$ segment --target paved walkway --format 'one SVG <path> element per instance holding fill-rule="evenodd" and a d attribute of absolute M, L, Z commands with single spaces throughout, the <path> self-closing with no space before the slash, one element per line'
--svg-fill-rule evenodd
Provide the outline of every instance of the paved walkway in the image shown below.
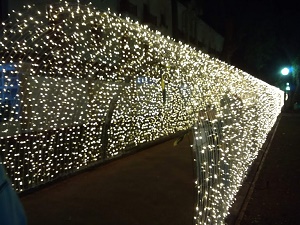
<path fill-rule="evenodd" d="M 178 225 L 193 224 L 193 220 L 195 204 L 194 176 L 192 150 L 189 147 L 191 137 L 186 136 L 178 146 L 173 146 L 174 140 L 166 142 L 98 167 L 52 185 L 48 187 L 23 197 L 21 199 L 27 215 L 29 225 L 133 225 Z"/>
<path fill-rule="evenodd" d="M 246 201 L 245 211 L 241 211 L 242 218 L 243 219 L 236 224 L 247 225 L 296 225 L 300 224 L 299 217 L 300 193 L 299 195 L 300 187 L 300 114 L 282 114 L 280 121 L 269 148 L 256 181 L 253 187 L 253 192 Z"/>
<path fill-rule="evenodd" d="M 195 203 L 194 176 L 192 150 L 188 147 L 191 143 L 191 137 L 186 137 L 178 146 L 174 147 L 173 140 L 164 143 L 82 173 L 21 198 L 23 204 L 28 217 L 29 225 L 102 225 L 193 225 L 193 220 Z M 261 156 L 249 177 L 250 182 L 246 184 L 237 199 L 238 206 L 233 211 L 230 225 L 295 225 L 300 224 L 298 217 L 300 200 L 300 147 L 300 114 L 283 114 L 271 142 L 266 149 L 266 154 Z"/>

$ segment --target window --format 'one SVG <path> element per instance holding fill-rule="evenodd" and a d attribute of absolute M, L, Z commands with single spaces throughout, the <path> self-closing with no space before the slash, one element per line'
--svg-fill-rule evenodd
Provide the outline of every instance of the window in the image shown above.
<path fill-rule="evenodd" d="M 126 0 L 121 0 L 120 3 L 120 11 L 122 14 L 127 13 L 130 15 L 135 16 L 136 18 L 137 14 L 137 6 L 131 3 L 130 1 Z"/>
<path fill-rule="evenodd" d="M 0 110 L 0 122 L 12 120 L 10 119 L 18 119 L 19 117 L 20 106 L 19 89 L 19 75 L 15 68 L 15 65 L 11 64 L 2 64 L 4 65 L 0 65 L 0 99 L 1 103 Z"/>
<path fill-rule="evenodd" d="M 136 80 L 137 85 L 148 84 L 154 84 L 154 83 L 153 79 L 145 76 L 138 76 Z"/>
<path fill-rule="evenodd" d="M 143 7 L 143 23 L 149 24 L 152 25 L 157 26 L 157 17 L 151 14 L 149 7 L 147 4 L 144 4 Z"/>

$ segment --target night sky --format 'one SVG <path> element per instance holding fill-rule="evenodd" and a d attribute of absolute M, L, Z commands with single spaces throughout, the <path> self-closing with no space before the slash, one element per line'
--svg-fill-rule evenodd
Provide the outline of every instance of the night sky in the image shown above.
<path fill-rule="evenodd" d="M 271 84 L 276 84 L 280 76 L 280 70 L 283 66 L 300 65 L 300 10 L 297 1 L 287 0 L 283 1 L 277 0 L 253 0 L 249 1 L 229 0 L 202 0 L 204 11 L 202 18 L 210 24 L 227 39 L 228 37 L 228 32 L 234 43 L 233 52 L 230 63 Z"/>

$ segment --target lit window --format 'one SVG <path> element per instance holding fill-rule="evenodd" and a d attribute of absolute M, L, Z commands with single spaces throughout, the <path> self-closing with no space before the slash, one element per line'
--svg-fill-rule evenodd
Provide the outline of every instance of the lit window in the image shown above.
<path fill-rule="evenodd" d="M 0 66 L 0 98 L 1 102 L 0 113 L 0 122 L 7 121 L 11 119 L 18 119 L 19 117 L 20 104 L 19 91 L 19 75 L 15 69 L 15 65 L 11 64 L 5 64 Z"/>

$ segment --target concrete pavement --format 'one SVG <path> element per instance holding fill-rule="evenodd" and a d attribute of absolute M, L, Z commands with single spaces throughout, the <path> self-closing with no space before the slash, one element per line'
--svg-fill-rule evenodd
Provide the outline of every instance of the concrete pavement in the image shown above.
<path fill-rule="evenodd" d="M 300 114 L 294 113 L 282 114 L 278 126 L 268 150 L 266 157 L 261 166 L 260 171 L 254 184 L 252 194 L 245 200 L 246 204 L 243 211 L 241 211 L 240 217 L 241 219 L 235 224 L 248 225 L 296 225 L 300 224 L 299 217 L 300 209 L 299 211 L 300 197 L 299 191 L 300 189 Z"/>
<path fill-rule="evenodd" d="M 27 215 L 29 225 L 102 225 L 165 225 L 170 224 L 174 225 L 193 224 L 193 220 L 195 204 L 194 176 L 192 152 L 190 148 L 190 143 L 191 137 L 186 136 L 177 146 L 173 147 L 174 139 L 147 149 L 111 162 L 79 174 L 22 197 L 21 199 Z"/>

